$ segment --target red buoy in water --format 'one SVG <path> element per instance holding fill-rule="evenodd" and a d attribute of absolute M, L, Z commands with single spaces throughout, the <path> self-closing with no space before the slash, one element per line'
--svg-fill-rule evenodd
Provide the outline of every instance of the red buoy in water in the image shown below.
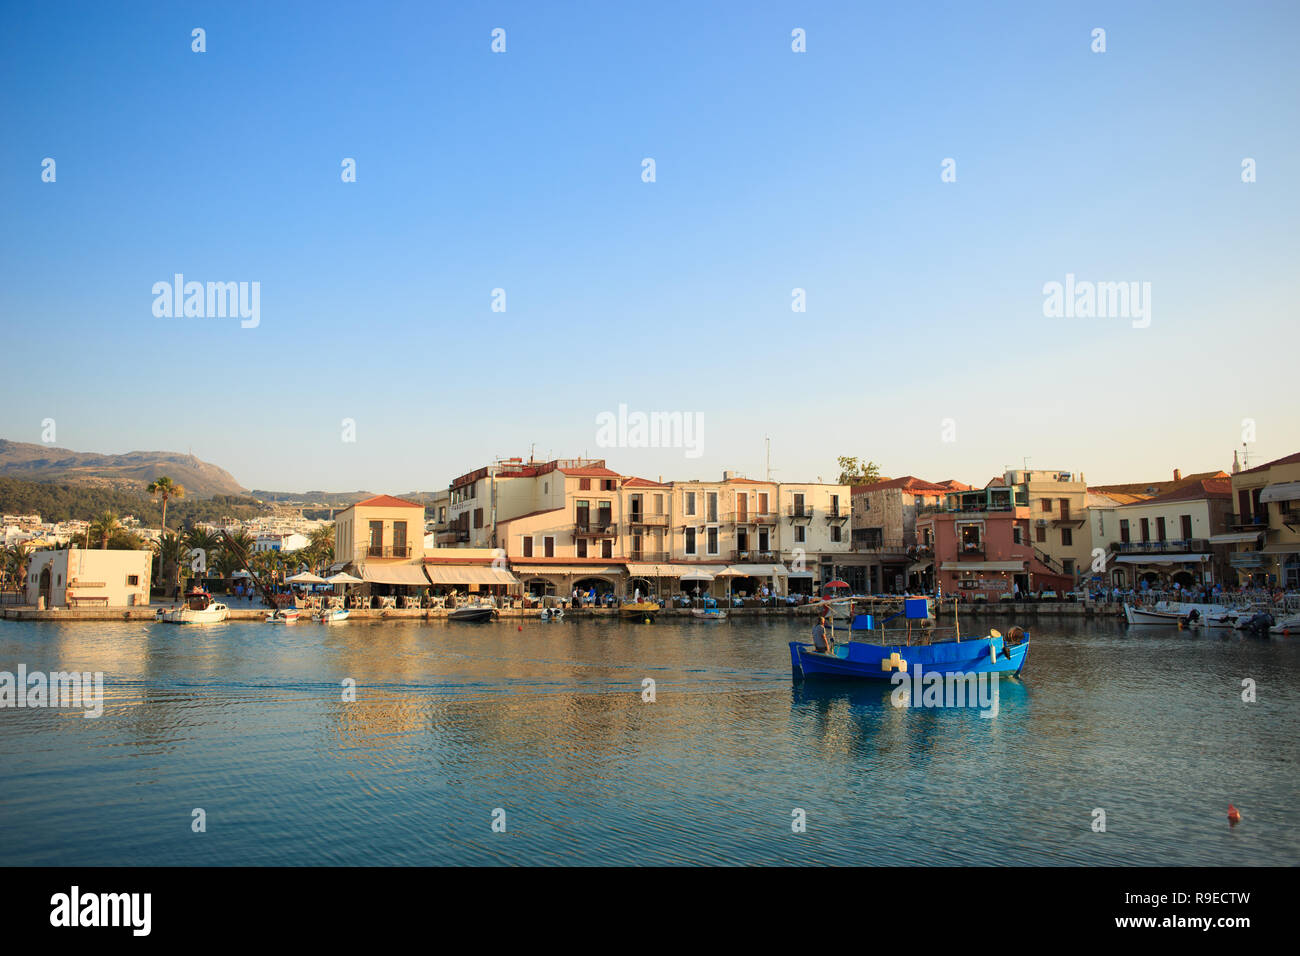
<path fill-rule="evenodd" d="M 522 625 L 518 626 L 518 631 L 522 631 Z"/>
<path fill-rule="evenodd" d="M 1231 825 L 1235 826 L 1241 819 L 1241 813 L 1230 803 L 1228 810 L 1228 819 Z"/>

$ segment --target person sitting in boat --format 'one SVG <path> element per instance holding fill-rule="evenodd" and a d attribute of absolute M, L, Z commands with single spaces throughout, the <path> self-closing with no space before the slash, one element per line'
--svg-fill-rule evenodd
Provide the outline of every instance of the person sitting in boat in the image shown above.
<path fill-rule="evenodd" d="M 821 617 L 813 629 L 812 634 L 815 650 L 822 653 L 829 653 L 831 649 L 825 626 L 826 622 L 826 617 Z"/>

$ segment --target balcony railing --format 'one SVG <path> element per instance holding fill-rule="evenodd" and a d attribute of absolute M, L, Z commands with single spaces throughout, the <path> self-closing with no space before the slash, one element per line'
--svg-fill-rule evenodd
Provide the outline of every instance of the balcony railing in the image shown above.
<path fill-rule="evenodd" d="M 650 514 L 642 512 L 631 512 L 628 518 L 628 524 L 634 526 L 666 527 L 668 524 L 668 515 L 664 514 Z"/>
<path fill-rule="evenodd" d="M 627 561 L 639 563 L 661 563 L 669 561 L 669 552 L 665 551 L 653 551 L 642 550 L 638 551 L 633 551 L 628 554 Z"/>
<path fill-rule="evenodd" d="M 737 549 L 730 552 L 727 557 L 729 561 L 737 563 L 774 563 L 780 561 L 780 556 L 778 552 L 771 550 L 748 549 L 742 550 Z"/>
<path fill-rule="evenodd" d="M 813 516 L 813 509 L 809 506 L 801 506 L 789 505 L 786 509 L 786 516 L 794 520 L 803 519 L 811 519 Z"/>
<path fill-rule="evenodd" d="M 1169 553 L 1207 553 L 1211 550 L 1207 539 L 1181 539 L 1161 541 L 1113 542 L 1110 548 L 1117 553 L 1130 553 L 1135 554 L 1150 553 L 1154 554 Z"/>
<path fill-rule="evenodd" d="M 592 519 L 585 522 L 575 522 L 573 535 L 581 537 L 618 537 L 618 526 L 611 520 L 601 519 Z"/>
<path fill-rule="evenodd" d="M 745 525 L 774 525 L 778 523 L 778 515 L 773 512 L 737 511 L 725 512 L 722 516 L 724 522 Z"/>
<path fill-rule="evenodd" d="M 411 556 L 412 550 L 410 546 L 384 546 L 371 544 L 363 546 L 364 556 L 370 558 L 407 558 Z M 466 541 L 468 539 L 468 532 L 464 532 Z"/>
<path fill-rule="evenodd" d="M 1252 514 L 1227 514 L 1228 525 L 1233 528 L 1243 530 L 1264 529 L 1268 526 L 1267 514 L 1256 513 Z"/>

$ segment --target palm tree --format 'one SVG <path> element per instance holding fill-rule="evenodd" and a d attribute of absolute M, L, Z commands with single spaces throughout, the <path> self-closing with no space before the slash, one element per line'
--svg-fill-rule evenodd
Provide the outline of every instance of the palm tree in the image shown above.
<path fill-rule="evenodd" d="M 3 549 L 3 571 L 7 580 L 18 586 L 24 584 L 27 574 L 27 568 L 33 551 L 27 544 L 20 542 Z"/>
<path fill-rule="evenodd" d="M 185 489 L 167 476 L 161 476 L 148 485 L 146 491 L 156 499 L 161 499 L 162 505 L 162 513 L 161 532 L 165 537 L 166 531 L 166 517 L 168 500 L 173 497 L 179 499 L 185 497 Z"/>
<path fill-rule="evenodd" d="M 114 512 L 106 510 L 99 515 L 90 525 L 89 536 L 99 540 L 101 549 L 107 549 L 109 540 L 120 527 L 118 516 Z"/>
<path fill-rule="evenodd" d="M 183 533 L 183 540 L 190 552 L 190 558 L 192 563 L 194 552 L 200 552 L 203 557 L 203 574 L 207 574 L 208 570 L 214 566 L 221 542 L 219 536 L 205 528 L 199 527 L 194 527 Z"/>
<path fill-rule="evenodd" d="M 157 551 L 159 559 L 159 581 L 163 584 L 179 584 L 181 569 L 186 559 L 189 549 L 182 541 L 179 535 L 173 534 L 163 534 L 157 547 Z"/>
<path fill-rule="evenodd" d="M 313 566 L 313 571 L 332 563 L 334 556 L 334 526 L 330 524 L 320 526 L 312 530 L 309 535 L 309 545 L 303 549 Z"/>

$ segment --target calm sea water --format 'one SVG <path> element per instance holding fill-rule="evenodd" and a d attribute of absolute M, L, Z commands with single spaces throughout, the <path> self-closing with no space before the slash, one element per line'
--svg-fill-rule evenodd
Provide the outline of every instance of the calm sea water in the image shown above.
<path fill-rule="evenodd" d="M 99 720 L 68 711 L 0 709 L 0 864 L 116 865 L 833 863 L 838 864 L 1300 864 L 1297 749 L 1300 703 L 1300 640 L 1263 640 L 1106 624 L 1038 624 L 1023 680 L 1002 682 L 998 716 L 984 720 L 976 710 L 894 708 L 887 687 L 793 685 L 786 642 L 805 633 L 801 623 L 585 622 L 546 624 L 351 623 L 343 626 L 232 624 L 208 627 L 0 622 L 0 669 L 104 671 L 108 704 Z M 1258 703 L 1240 701 L 1242 678 L 1257 682 Z M 358 702 L 342 703 L 340 681 L 356 680 Z M 191 832 L 192 809 L 206 810 L 207 833 Z M 641 702 L 641 681 L 657 682 L 657 702 Z M 792 833 L 793 809 L 806 812 L 807 832 Z M 1094 807 L 1106 811 L 1106 833 L 1092 832 Z M 1229 801 L 1245 815 L 1234 829 L 1225 820 Z M 505 810 L 506 832 L 490 829 L 496 808 Z"/>

